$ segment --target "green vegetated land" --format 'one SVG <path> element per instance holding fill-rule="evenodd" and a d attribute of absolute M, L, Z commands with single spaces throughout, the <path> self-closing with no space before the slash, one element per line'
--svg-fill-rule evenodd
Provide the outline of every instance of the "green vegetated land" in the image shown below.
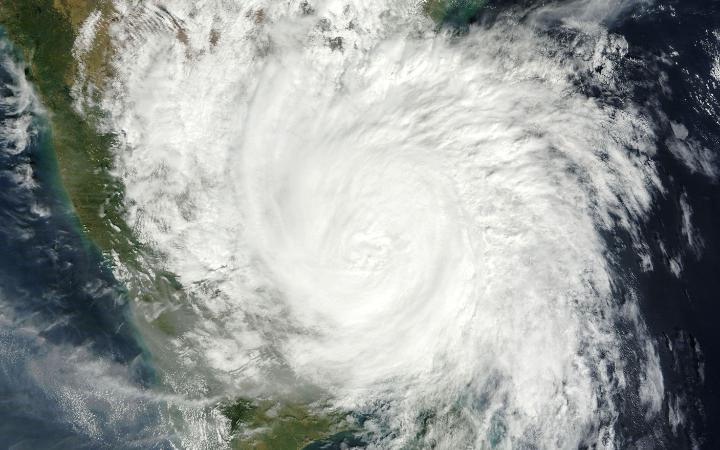
<path fill-rule="evenodd" d="M 95 8 L 110 8 L 104 0 L 1 0 L 0 5 L 0 23 L 16 46 L 21 49 L 27 66 L 26 75 L 38 92 L 44 105 L 48 110 L 53 142 L 63 184 L 84 232 L 103 252 L 115 251 L 126 261 L 133 260 L 136 247 L 133 236 L 123 218 L 123 185 L 110 173 L 113 163 L 110 149 L 113 142 L 113 135 L 98 133 L 90 117 L 83 117 L 74 110 L 71 89 L 77 74 L 77 63 L 71 54 L 78 27 Z M 99 62 L 109 49 L 101 49 L 96 45 L 90 58 L 98 66 L 89 68 L 99 71 Z"/>
<path fill-rule="evenodd" d="M 38 93 L 47 113 L 62 184 L 89 245 L 103 253 L 107 264 L 111 265 L 113 254 L 117 255 L 124 268 L 136 274 L 124 287 L 128 298 L 134 301 L 171 303 L 182 297 L 182 287 L 174 275 L 152 266 L 152 249 L 141 246 L 134 231 L 125 222 L 124 185 L 112 172 L 114 160 L 112 151 L 116 136 L 97 131 L 102 112 L 90 109 L 80 113 L 73 107 L 72 88 L 79 79 L 79 62 L 73 57 L 73 47 L 81 25 L 95 10 L 100 13 L 95 40 L 82 58 L 85 69 L 85 80 L 101 90 L 112 75 L 111 59 L 113 51 L 108 29 L 115 12 L 111 0 L 0 0 L 0 23 L 15 46 L 21 50 L 26 64 L 26 76 Z M 140 317 L 135 325 L 144 328 Z"/>
<path fill-rule="evenodd" d="M 63 184 L 84 233 L 106 256 L 115 251 L 124 265 L 145 272 L 139 262 L 143 249 L 124 219 L 124 188 L 121 181 L 112 175 L 114 135 L 98 132 L 96 125 L 101 113 L 97 111 L 77 112 L 73 106 L 72 88 L 78 78 L 78 63 L 71 52 L 80 26 L 93 11 L 101 12 L 94 44 L 83 57 L 86 79 L 101 89 L 112 74 L 110 62 L 113 50 L 108 31 L 114 11 L 110 0 L 0 0 L 0 24 L 13 42 L 22 52 L 27 65 L 26 75 L 37 91 L 48 112 L 53 144 Z M 329 443 L 354 445 L 353 428 L 342 414 L 315 413 L 309 405 L 289 402 L 255 401 L 240 399 L 233 403 L 218 406 L 229 421 L 232 433 L 231 446 L 236 449 L 255 449 L 290 450 L 302 448 L 320 448 Z M 464 26 L 477 16 L 488 0 L 428 0 L 423 3 L 423 11 L 439 25 Z M 150 281 L 130 289 L 129 296 L 142 301 L 157 301 L 157 296 L 169 297 L 183 289 L 171 273 L 150 271 Z M 170 320 L 161 330 L 172 334 L 174 327 Z"/>
<path fill-rule="evenodd" d="M 74 110 L 71 90 L 78 76 L 78 63 L 72 56 L 73 46 L 79 27 L 92 12 L 98 10 L 102 14 L 94 44 L 83 58 L 88 80 L 100 88 L 112 76 L 109 61 L 113 50 L 107 30 L 113 11 L 110 0 L 1 0 L 0 5 L 0 23 L 6 30 L 10 38 L 23 52 L 28 65 L 27 76 L 38 90 L 44 105 L 48 108 L 53 141 L 63 183 L 79 221 L 88 237 L 105 253 L 116 251 L 123 263 L 131 265 L 138 258 L 139 245 L 124 219 L 123 185 L 111 172 L 113 161 L 111 150 L 114 138 L 111 134 L 99 133 L 93 124 L 99 112 L 88 111 L 84 116 Z M 473 20 L 488 0 L 428 0 L 423 3 L 423 11 L 439 24 L 461 25 Z"/>
<path fill-rule="evenodd" d="M 101 12 L 95 43 L 83 59 L 87 78 L 99 88 L 112 75 L 109 60 L 113 51 L 107 30 L 113 10 L 110 2 L 103 0 L 0 0 L 0 23 L 13 43 L 22 51 L 26 66 L 26 76 L 36 89 L 48 114 L 54 148 L 62 182 L 84 233 L 104 253 L 116 252 L 123 263 L 143 272 L 138 261 L 143 250 L 124 220 L 123 185 L 112 173 L 114 136 L 98 132 L 96 125 L 98 111 L 77 112 L 73 106 L 72 88 L 78 78 L 78 62 L 73 58 L 72 50 L 80 26 L 93 11 Z M 228 419 L 232 429 L 231 447 L 238 449 L 292 450 L 301 448 L 321 438 L 332 438 L 339 429 L 340 417 L 323 413 L 315 413 L 306 405 L 300 403 L 263 401 L 253 402 L 242 399 L 231 405 L 219 406 Z M 157 301 L 157 297 L 172 297 L 182 288 L 172 274 L 152 271 L 152 281 L 130 289 L 129 296 L 142 301 Z M 174 324 L 170 321 L 160 330 L 173 334 Z"/>
<path fill-rule="evenodd" d="M 329 414 L 322 412 L 315 412 L 305 404 L 289 402 L 274 402 L 269 400 L 253 401 L 246 399 L 239 399 L 234 402 L 221 406 L 221 411 L 230 420 L 232 433 L 231 448 L 238 450 L 295 450 L 305 448 L 313 448 L 313 444 L 319 448 L 324 444 L 344 442 L 348 445 L 356 445 L 361 441 L 352 434 L 352 426 L 342 414 Z"/>

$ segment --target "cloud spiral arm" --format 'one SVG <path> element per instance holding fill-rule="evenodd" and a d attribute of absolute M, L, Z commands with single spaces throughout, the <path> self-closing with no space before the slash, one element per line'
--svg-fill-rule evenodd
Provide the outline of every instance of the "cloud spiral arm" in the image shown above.
<path fill-rule="evenodd" d="M 645 331 L 632 294 L 620 299 L 616 287 L 625 281 L 605 236 L 619 230 L 631 239 L 625 245 L 643 248 L 636 231 L 660 186 L 653 165 L 654 138 L 651 126 L 634 106 L 612 107 L 581 94 L 571 81 L 574 74 L 601 60 L 609 67 L 623 52 L 622 37 L 608 35 L 598 23 L 572 29 L 589 59 L 563 54 L 561 44 L 510 15 L 461 37 L 435 32 L 413 3 L 390 6 L 381 2 L 322 2 L 309 17 L 296 3 L 243 5 L 219 1 L 200 6 L 181 1 L 169 11 L 117 1 L 120 20 L 115 27 L 117 81 L 103 99 L 109 126 L 125 138 L 117 150 L 117 165 L 127 189 L 129 220 L 193 295 L 196 327 L 178 339 L 189 365 L 201 365 L 221 379 L 229 396 L 241 388 L 267 392 L 283 391 L 281 372 L 321 390 L 335 407 L 371 412 L 379 425 L 395 431 L 376 437 L 381 448 L 408 446 L 418 437 L 439 446 L 572 448 L 593 443 L 604 449 L 615 447 L 620 396 L 638 397 L 637 414 L 655 414 L 663 397 L 656 351 L 643 343 Z M 587 9 L 574 20 L 589 24 Z M 192 286 L 213 285 L 212 294 Z M 417 419 L 432 410 L 432 422 Z M 596 82 L 613 83 L 611 74 Z"/>

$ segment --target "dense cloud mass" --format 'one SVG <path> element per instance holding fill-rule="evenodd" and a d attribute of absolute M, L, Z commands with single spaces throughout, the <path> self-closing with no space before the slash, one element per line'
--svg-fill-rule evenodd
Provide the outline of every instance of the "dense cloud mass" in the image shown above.
<path fill-rule="evenodd" d="M 646 247 L 637 229 L 661 187 L 653 161 L 656 139 L 648 120 L 633 102 L 611 104 L 586 96 L 575 81 L 580 74 L 605 90 L 622 89 L 612 70 L 628 49 L 623 37 L 609 33 L 604 26 L 631 6 L 626 2 L 571 2 L 522 14 L 514 9 L 499 12 L 492 22 L 465 30 L 438 30 L 415 2 L 352 1 L 298 2 L 175 1 L 169 10 L 157 3 L 115 2 L 120 18 L 110 29 L 118 47 L 113 64 L 115 78 L 99 103 L 107 114 L 106 126 L 123 138 L 116 149 L 117 169 L 124 183 L 130 223 L 190 293 L 192 326 L 174 340 L 184 370 L 205 372 L 219 383 L 221 395 L 301 395 L 337 409 L 368 413 L 373 444 L 382 449 L 433 443 L 441 448 L 477 447 L 614 448 L 617 421 L 622 414 L 650 419 L 660 412 L 663 382 L 655 347 L 649 343 L 632 288 L 618 289 L 632 274 L 623 273 L 605 238 L 619 232 L 642 257 Z M 90 17 L 75 48 L 79 58 L 93 36 L 96 17 Z M 621 398 L 634 398 L 632 411 L 620 411 Z M 144 307 L 150 321 L 157 311 Z"/>

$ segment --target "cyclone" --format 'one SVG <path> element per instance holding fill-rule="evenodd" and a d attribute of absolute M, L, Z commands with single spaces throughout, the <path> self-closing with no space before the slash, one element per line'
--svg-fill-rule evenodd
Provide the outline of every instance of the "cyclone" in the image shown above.
<path fill-rule="evenodd" d="M 118 19 L 111 30 L 118 44 L 113 62 L 116 78 L 97 101 L 90 95 L 78 100 L 105 110 L 105 127 L 117 133 L 116 170 L 124 183 L 129 223 L 189 293 L 191 325 L 172 342 L 184 371 L 210 373 L 222 395 L 296 395 L 329 409 L 366 414 L 364 434 L 374 448 L 615 448 L 620 417 L 650 418 L 659 413 L 664 391 L 656 348 L 649 341 L 633 289 L 610 234 L 643 258 L 647 251 L 638 229 L 662 186 L 653 161 L 656 135 L 641 105 L 595 99 L 582 90 L 579 78 L 610 92 L 624 89 L 613 67 L 627 53 L 627 43 L 604 27 L 627 9 L 627 2 L 574 2 L 522 11 L 511 7 L 486 22 L 460 31 L 437 27 L 415 2 L 360 1 L 282 2 L 179 1 L 169 9 L 157 2 L 117 1 Z M 201 389 L 180 376 L 173 382 L 187 390 Z M 141 305 L 137 310 L 152 320 L 159 311 Z M 92 39 L 94 22 L 88 21 L 83 39 Z M 563 33 L 550 32 L 558 22 Z"/>

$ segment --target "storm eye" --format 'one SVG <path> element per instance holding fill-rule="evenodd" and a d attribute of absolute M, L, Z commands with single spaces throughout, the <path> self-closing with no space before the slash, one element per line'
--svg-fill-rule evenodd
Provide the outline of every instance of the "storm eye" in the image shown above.
<path fill-rule="evenodd" d="M 13 448 L 102 448 L 437 449 L 714 448 L 714 337 L 710 320 L 715 315 L 718 176 L 720 41 L 717 9 L 708 2 L 439 0 L 141 1 L 0 0 L 0 393 L 0 443 Z"/>

